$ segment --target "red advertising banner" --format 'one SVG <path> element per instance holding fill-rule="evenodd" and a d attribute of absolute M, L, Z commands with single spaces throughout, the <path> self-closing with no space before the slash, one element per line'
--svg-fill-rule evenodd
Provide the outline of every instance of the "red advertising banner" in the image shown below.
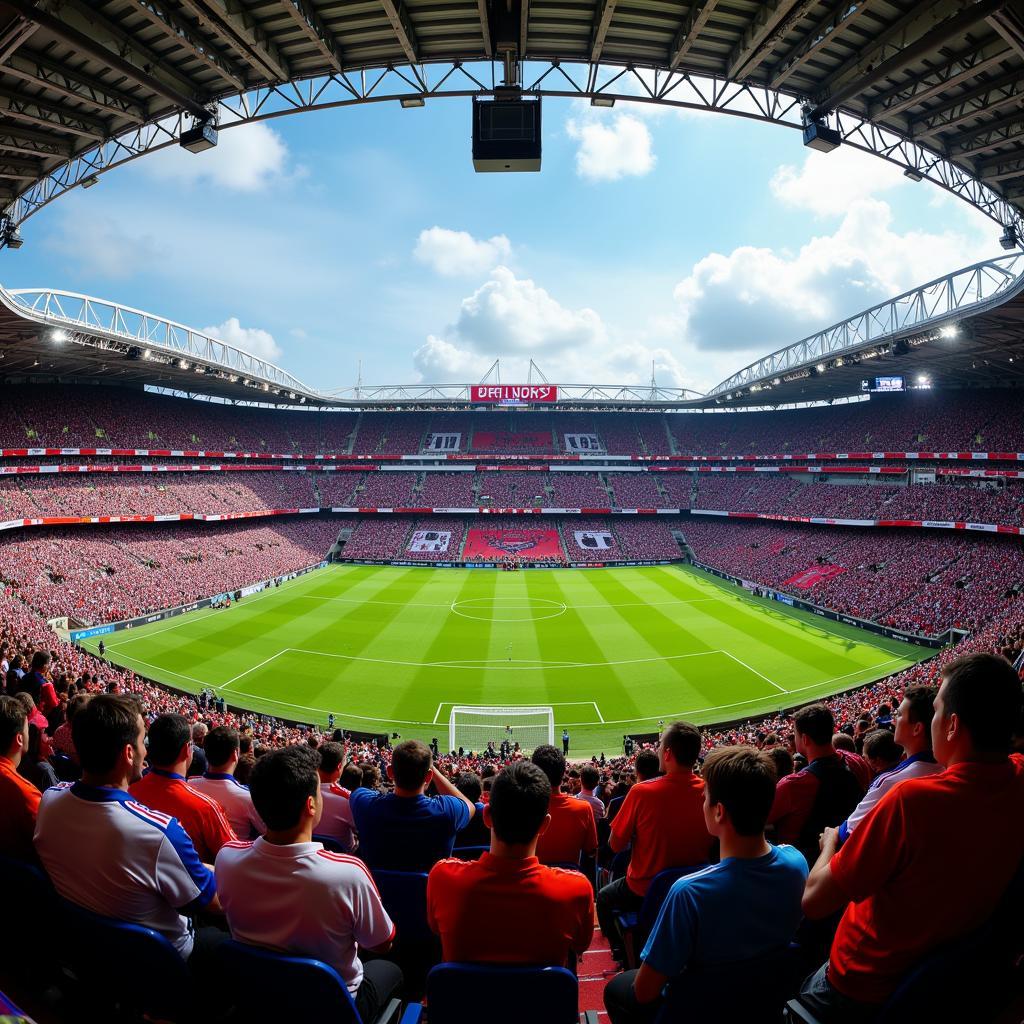
<path fill-rule="evenodd" d="M 558 386 L 550 385 L 474 385 L 470 387 L 471 401 L 483 403 L 511 404 L 534 403 L 555 403 L 558 398 Z"/>
<path fill-rule="evenodd" d="M 846 571 L 845 567 L 834 565 L 814 565 L 784 581 L 782 585 L 790 585 L 800 589 L 807 590 L 822 582 L 836 577 Z"/>
<path fill-rule="evenodd" d="M 500 431 L 474 431 L 472 447 L 479 451 L 489 450 L 497 448 L 506 449 L 536 449 L 542 451 L 552 446 L 551 433 L 542 431 L 524 432 Z M 516 469 L 530 468 L 517 466 Z"/>
<path fill-rule="evenodd" d="M 550 559 L 559 560 L 563 558 L 558 531 L 554 529 L 498 529 L 472 528 L 468 533 L 462 557 L 463 561 L 497 561 L 512 557 L 521 561 L 544 560 Z"/>

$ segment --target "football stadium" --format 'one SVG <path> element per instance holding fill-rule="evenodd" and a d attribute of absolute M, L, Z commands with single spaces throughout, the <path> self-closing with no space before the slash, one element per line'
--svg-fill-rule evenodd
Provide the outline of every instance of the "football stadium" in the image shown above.
<path fill-rule="evenodd" d="M 1024 1015 L 1024 6 L 1016 0 L 60 0 L 4 0 L 0 25 L 0 859 L 7 938 L 0 959 L 0 1018 L 28 1023 L 339 1021 L 349 1024 L 598 1024 L 885 1024 L 900 1022 L 1020 1024 Z"/>

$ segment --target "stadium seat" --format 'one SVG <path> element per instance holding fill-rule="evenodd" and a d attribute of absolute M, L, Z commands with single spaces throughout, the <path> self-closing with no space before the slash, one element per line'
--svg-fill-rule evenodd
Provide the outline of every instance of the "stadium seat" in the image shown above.
<path fill-rule="evenodd" d="M 455 847 L 452 852 L 452 857 L 462 860 L 478 860 L 484 853 L 489 852 L 489 846 L 466 846 L 464 847 Z"/>
<path fill-rule="evenodd" d="M 908 1021 L 927 1020 L 931 1024 L 960 1024 L 965 1021 L 988 1021 L 1006 996 L 1009 977 L 1007 957 L 1003 956 L 994 941 L 995 931 L 990 923 L 982 928 L 937 949 L 905 976 L 897 988 L 872 1019 L 872 1024 L 904 1024 Z M 821 1024 L 819 1018 L 796 998 L 786 1002 L 786 1021 L 790 1024 Z"/>
<path fill-rule="evenodd" d="M 345 983 L 332 967 L 317 959 L 292 956 L 230 940 L 217 949 L 216 961 L 224 989 L 232 994 L 235 1016 L 238 1020 L 316 1022 L 327 1024 L 411 1024 L 418 1024 L 422 1007 L 411 1003 L 404 1011 L 399 999 L 391 999 L 376 1021 L 363 1022 Z"/>
<path fill-rule="evenodd" d="M 58 968 L 48 957 L 39 955 L 39 951 L 48 948 L 52 938 L 54 917 L 59 899 L 49 879 L 41 868 L 15 859 L 0 857 L 0 878 L 4 879 L 5 899 L 5 915 L 10 921 L 17 922 L 17 940 L 8 943 L 4 953 L 4 965 L 17 973 L 19 979 L 34 990 L 41 990 L 58 975 Z"/>
<path fill-rule="evenodd" d="M 546 966 L 497 966 L 460 963 L 443 963 L 433 968 L 427 979 L 427 999 L 430 1024 L 462 1024 L 474 1007 L 492 1024 L 579 1024 L 577 977 L 565 968 Z M 586 1015 L 587 1024 L 596 1024 L 596 1014 L 590 1010 Z"/>
<path fill-rule="evenodd" d="M 60 898 L 58 917 L 63 938 L 55 952 L 92 1001 L 101 1006 L 113 1007 L 131 1019 L 144 1016 L 173 1021 L 191 1018 L 195 1004 L 195 988 L 188 966 L 165 936 L 145 926 L 100 916 Z M 117 984 L 111 984 L 111 966 L 117 967 Z"/>
<path fill-rule="evenodd" d="M 441 961 L 442 954 L 440 941 L 430 928 L 427 920 L 426 899 L 427 873 L 376 870 L 373 875 L 383 903 L 396 928 L 395 942 L 386 958 L 400 965 L 405 979 L 405 993 L 414 998 L 422 995 L 429 969 Z"/>
<path fill-rule="evenodd" d="M 325 850 L 336 853 L 345 854 L 350 853 L 335 839 L 326 835 L 312 834 L 312 841 L 322 843 Z"/>
<path fill-rule="evenodd" d="M 793 945 L 761 957 L 717 966 L 689 969 L 666 985 L 664 1000 L 653 1024 L 676 1024 L 682 1020 L 705 1021 L 717 1024 L 748 1024 L 752 1021 L 780 1021 L 787 999 L 799 985 L 802 968 L 799 948 Z M 729 993 L 729 998 L 723 998 L 723 993 Z"/>
<path fill-rule="evenodd" d="M 616 916 L 616 923 L 622 937 L 626 956 L 627 967 L 634 968 L 638 966 L 640 952 L 656 921 L 658 914 L 671 887 L 680 877 L 705 869 L 708 865 L 701 864 L 691 866 L 665 869 L 657 874 L 652 880 L 639 911 L 621 913 Z"/>

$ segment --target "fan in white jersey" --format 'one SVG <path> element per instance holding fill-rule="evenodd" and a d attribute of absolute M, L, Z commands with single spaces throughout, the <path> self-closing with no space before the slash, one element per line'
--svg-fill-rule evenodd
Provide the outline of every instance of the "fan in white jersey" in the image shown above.
<path fill-rule="evenodd" d="M 226 726 L 218 726 L 208 733 L 204 745 L 209 768 L 200 776 L 189 777 L 188 783 L 193 788 L 217 801 L 222 808 L 237 837 L 244 839 L 264 834 L 266 827 L 256 811 L 248 787 L 239 782 L 234 775 L 240 754 L 240 739 L 238 731 Z"/>

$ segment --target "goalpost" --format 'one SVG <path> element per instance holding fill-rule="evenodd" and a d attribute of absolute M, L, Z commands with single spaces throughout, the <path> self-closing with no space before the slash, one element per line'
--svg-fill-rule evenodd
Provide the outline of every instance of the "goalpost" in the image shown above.
<path fill-rule="evenodd" d="M 449 720 L 449 750 L 456 750 L 460 747 L 477 752 L 487 748 L 488 742 L 493 741 L 495 750 L 499 750 L 506 739 L 510 744 L 519 743 L 522 750 L 528 752 L 541 745 L 554 743 L 554 731 L 553 708 L 549 706 L 476 706 L 454 705 Z"/>

